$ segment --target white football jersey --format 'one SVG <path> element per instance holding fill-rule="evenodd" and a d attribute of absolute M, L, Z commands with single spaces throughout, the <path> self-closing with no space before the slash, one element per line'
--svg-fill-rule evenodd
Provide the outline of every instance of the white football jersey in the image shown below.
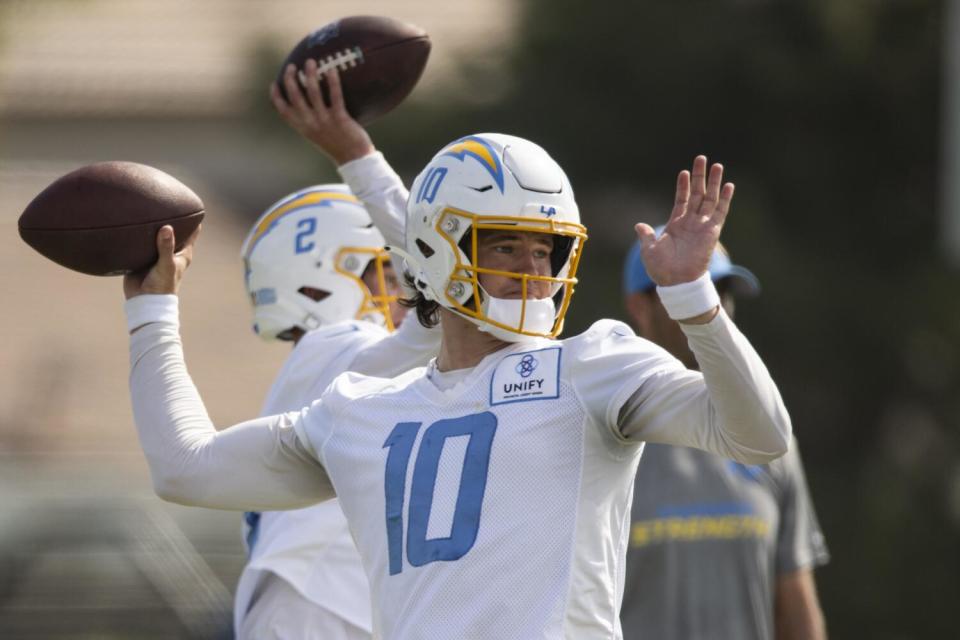
<path fill-rule="evenodd" d="M 247 514 L 243 536 L 248 545 L 249 559 L 237 586 L 234 613 L 235 629 L 239 629 L 264 571 L 278 574 L 304 597 L 361 629 L 371 632 L 370 590 L 358 553 L 337 500 L 331 500 L 305 509 Z M 321 396 L 324 390 L 336 376 L 346 371 L 393 376 L 424 364 L 437 350 L 439 332 L 421 328 L 414 318 L 392 335 L 379 326 L 363 321 L 349 321 L 308 332 L 296 345 L 277 376 L 264 404 L 262 415 L 272 415 L 302 408 Z"/>
<path fill-rule="evenodd" d="M 707 447 L 700 408 L 681 389 L 704 386 L 699 373 L 688 371 L 664 350 L 638 337 L 624 324 L 604 319 L 582 335 L 560 341 L 544 339 L 512 345 L 487 357 L 473 369 L 450 373 L 457 383 L 445 389 L 430 379 L 447 376 L 428 366 L 390 381 L 347 374 L 338 378 L 320 401 L 292 417 L 301 441 L 308 442 L 330 477 L 345 512 L 372 585 L 375 636 L 389 638 L 486 638 L 528 640 L 535 638 L 617 638 L 634 477 L 642 446 L 639 440 L 663 431 L 657 417 L 640 417 L 629 440 L 618 427 L 621 412 L 640 392 L 685 435 L 667 436 Z"/>

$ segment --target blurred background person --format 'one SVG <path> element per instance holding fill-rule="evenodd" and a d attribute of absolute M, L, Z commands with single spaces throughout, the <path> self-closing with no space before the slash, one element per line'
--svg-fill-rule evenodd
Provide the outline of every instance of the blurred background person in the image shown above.
<path fill-rule="evenodd" d="M 245 282 L 253 307 L 255 332 L 265 340 L 291 341 L 294 347 L 271 388 L 263 408 L 264 415 L 300 409 L 318 398 L 333 378 L 346 370 L 391 376 L 423 364 L 437 351 L 438 335 L 413 321 L 391 335 L 394 326 L 401 326 L 406 310 L 397 303 L 398 283 L 384 248 L 384 237 L 374 225 L 363 204 L 345 185 L 320 185 L 295 192 L 272 205 L 252 227 L 243 248 Z M 240 639 L 361 640 L 372 636 L 370 592 L 361 562 L 337 499 L 303 509 L 290 511 L 245 513 L 244 537 L 250 556 L 237 585 L 234 614 L 235 631 Z M 362 160 L 355 168 L 353 182 L 368 195 L 368 209 L 389 228 L 397 226 L 392 216 L 402 216 L 403 186 L 399 180 L 382 182 L 386 189 L 371 189 L 364 181 L 369 179 Z"/>
<path fill-rule="evenodd" d="M 647 443 L 635 482 L 625 590 L 621 616 L 625 640 L 652 638 L 660 640 L 824 640 L 827 632 L 814 585 L 813 568 L 828 562 L 828 553 L 813 509 L 795 440 L 786 456 L 766 465 L 744 465 L 695 449 Z M 642 263 L 639 244 L 635 243 L 626 257 L 623 277 L 625 306 L 638 334 L 664 347 L 690 369 L 698 366 L 679 325 L 669 318 Z M 735 296 L 757 296 L 760 284 L 750 271 L 732 263 L 723 246 L 719 244 L 708 267 L 726 312 L 733 317 Z"/>

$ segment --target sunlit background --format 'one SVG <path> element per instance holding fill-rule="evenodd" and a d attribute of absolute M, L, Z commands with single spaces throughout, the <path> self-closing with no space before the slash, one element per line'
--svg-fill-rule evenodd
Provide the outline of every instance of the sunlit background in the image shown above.
<path fill-rule="evenodd" d="M 254 415 L 288 347 L 262 343 L 252 334 L 238 253 L 246 227 L 272 202 L 296 188 L 337 179 L 330 165 L 275 117 L 265 92 L 286 52 L 309 31 L 340 16 L 386 14 L 423 26 L 432 36 L 433 52 L 422 82 L 405 104 L 370 127 L 374 140 L 408 182 L 441 145 L 468 132 L 503 131 L 539 141 L 569 171 L 590 235 L 566 333 L 573 334 L 600 317 L 625 317 L 620 301 L 620 266 L 636 221 L 661 222 L 668 212 L 675 173 L 701 151 L 724 163 L 738 190 L 724 238 L 734 257 L 761 277 L 764 295 L 738 306 L 738 321 L 768 363 L 790 407 L 832 561 L 816 574 L 830 633 L 835 638 L 953 638 L 960 591 L 960 42 L 960 8 L 944 0 L 754 0 L 585 2 L 570 0 L 353 1 L 157 0 L 0 0 L 0 638 L 227 638 L 233 586 L 243 563 L 238 514 L 174 507 L 154 498 L 132 425 L 126 385 L 127 355 L 119 278 L 93 278 L 64 270 L 31 251 L 17 236 L 16 219 L 33 196 L 61 174 L 96 160 L 130 160 L 158 166 L 193 187 L 209 211 L 181 301 L 188 363 L 215 421 L 226 425 Z"/>

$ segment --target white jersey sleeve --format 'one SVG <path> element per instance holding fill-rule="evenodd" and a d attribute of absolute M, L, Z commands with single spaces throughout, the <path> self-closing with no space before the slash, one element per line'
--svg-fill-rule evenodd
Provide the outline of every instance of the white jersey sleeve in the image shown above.
<path fill-rule="evenodd" d="M 246 616 L 253 601 L 273 576 L 278 576 L 314 608 L 314 633 L 326 637 L 321 620 L 337 619 L 337 624 L 348 624 L 365 631 L 368 638 L 372 628 L 369 584 L 339 501 L 334 499 L 304 509 L 247 514 L 244 521 L 244 537 L 249 553 L 249 560 L 237 584 L 234 615 L 236 629 L 243 629 L 249 621 Z M 439 335 L 439 331 L 409 330 L 417 322 L 405 323 L 393 334 L 370 322 L 352 320 L 329 325 L 306 333 L 294 347 L 274 381 L 263 408 L 264 415 L 297 410 L 319 398 L 338 374 L 358 367 L 366 372 L 387 375 L 407 370 L 426 361 L 435 350 L 430 340 L 421 346 L 417 338 L 420 334 Z M 277 608 L 289 608 L 291 603 L 278 601 Z M 326 405 L 316 407 L 318 415 L 326 413 Z"/>
<path fill-rule="evenodd" d="M 145 324 L 130 336 L 130 387 L 134 416 L 139 438 L 149 464 L 155 490 L 164 499 L 182 504 L 229 509 L 280 509 L 301 507 L 333 497 L 333 489 L 326 472 L 297 436 L 292 426 L 296 413 L 251 420 L 222 431 L 216 430 L 187 371 L 177 322 L 164 321 Z M 143 316 L 136 309 L 157 301 L 157 296 L 137 296 L 127 301 L 125 308 L 130 315 Z M 176 296 L 165 296 L 157 317 L 176 317 Z"/>
<path fill-rule="evenodd" d="M 606 425 L 615 439 L 623 443 L 630 442 L 630 434 L 620 429 L 621 408 L 637 390 L 638 384 L 642 381 L 662 374 L 676 376 L 687 372 L 692 380 L 695 375 L 683 368 L 682 364 L 662 348 L 651 342 L 638 338 L 626 324 L 611 320 L 602 320 L 595 323 L 584 333 L 564 341 L 570 353 L 568 360 L 571 373 L 570 379 L 579 399 L 596 424 Z"/>
<path fill-rule="evenodd" d="M 398 176 L 379 151 L 341 165 L 337 170 L 355 195 L 363 201 L 374 223 L 384 235 L 388 245 L 403 247 L 405 243 L 406 204 L 409 193 Z M 440 330 L 422 327 L 412 312 L 396 331 L 381 341 L 360 352 L 348 369 L 363 374 L 382 377 L 392 377 L 424 364 L 439 352 Z"/>
<path fill-rule="evenodd" d="M 725 314 L 721 313 L 707 325 L 683 325 L 703 373 L 688 370 L 662 348 L 637 337 L 625 324 L 609 320 L 597 322 L 585 333 L 566 342 L 575 348 L 571 380 L 586 409 L 599 424 L 606 425 L 622 443 L 645 441 L 694 447 L 750 464 L 768 462 L 786 451 L 791 432 L 790 421 L 776 388 L 759 357 Z"/>
<path fill-rule="evenodd" d="M 404 386 L 408 381 L 423 376 L 424 369 L 420 367 L 391 378 L 368 376 L 351 371 L 347 371 L 335 377 L 323 394 L 322 401 L 317 401 L 298 414 L 289 414 L 292 426 L 296 431 L 303 447 L 323 465 L 326 444 L 335 434 L 338 429 L 354 429 L 354 424 L 345 424 L 340 416 L 348 406 L 369 395 L 380 393 Z"/>
<path fill-rule="evenodd" d="M 284 363 L 267 396 L 261 414 L 266 415 L 278 414 L 304 406 L 319 398 L 337 375 L 349 371 L 371 376 L 391 378 L 428 363 L 439 351 L 440 330 L 423 328 L 415 318 L 409 318 L 393 334 L 372 323 L 358 320 L 344 322 L 310 331 L 300 340 Z"/>
<path fill-rule="evenodd" d="M 440 342 L 442 333 L 439 328 L 425 328 L 419 322 L 415 314 L 411 312 L 397 330 L 382 339 L 369 345 L 357 353 L 349 367 L 344 369 L 367 375 L 390 378 L 426 364 L 439 353 Z"/>
<path fill-rule="evenodd" d="M 404 247 L 406 203 L 409 193 L 398 176 L 393 170 L 379 151 L 368 155 L 341 165 L 338 171 L 351 190 L 365 205 L 374 223 L 384 236 L 388 245 Z"/>
<path fill-rule="evenodd" d="M 260 415 L 272 415 L 300 409 L 318 399 L 333 379 L 343 371 L 350 370 L 353 360 L 359 355 L 372 348 L 389 335 L 385 329 L 370 322 L 354 320 L 323 327 L 307 332 L 294 347 L 278 373 L 265 399 Z"/>

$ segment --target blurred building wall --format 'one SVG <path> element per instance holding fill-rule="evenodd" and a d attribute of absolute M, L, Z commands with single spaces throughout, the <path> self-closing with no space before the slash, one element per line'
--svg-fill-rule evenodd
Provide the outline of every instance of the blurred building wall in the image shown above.
<path fill-rule="evenodd" d="M 251 52 L 260 45 L 284 53 L 310 31 L 337 18 L 352 15 L 386 15 L 419 25 L 430 34 L 434 52 L 420 85 L 427 89 L 448 77 L 459 55 L 479 52 L 491 56 L 510 39 L 516 6 L 507 0 L 464 0 L 446 4 L 423 0 L 312 1 L 300 0 L 203 0 L 6 0 L 0 3 L 0 113 L 8 116 L 149 115 L 235 115 L 246 106 L 245 98 L 257 76 L 251 72 Z"/>

